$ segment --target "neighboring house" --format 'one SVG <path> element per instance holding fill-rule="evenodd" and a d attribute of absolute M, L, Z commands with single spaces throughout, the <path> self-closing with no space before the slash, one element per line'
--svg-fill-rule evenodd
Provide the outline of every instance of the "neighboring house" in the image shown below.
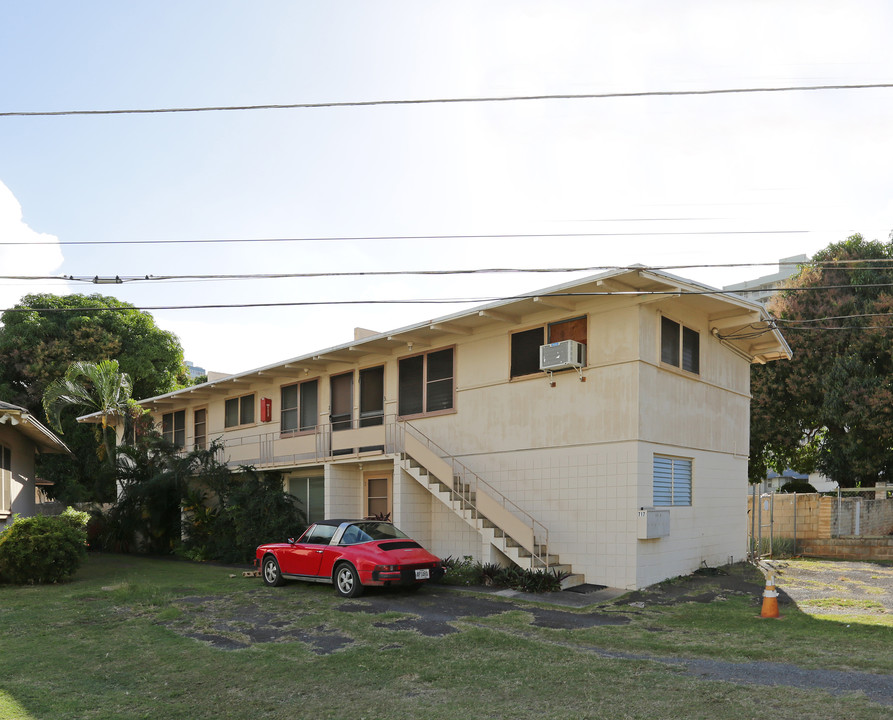
<path fill-rule="evenodd" d="M 35 472 L 35 458 L 38 453 L 69 453 L 67 446 L 53 433 L 39 422 L 24 408 L 0 401 L 0 529 L 4 528 L 12 515 L 30 516 L 36 513 L 37 491 Z"/>
<path fill-rule="evenodd" d="M 188 450 L 220 440 L 226 461 L 282 472 L 285 488 L 300 499 L 311 518 L 364 516 L 388 512 L 395 523 L 438 555 L 570 570 L 575 581 L 634 589 L 708 565 L 743 559 L 746 553 L 742 489 L 747 487 L 750 363 L 790 358 L 790 350 L 759 304 L 664 273 L 635 269 L 607 273 L 383 333 L 357 329 L 355 341 L 139 402 L 152 412 L 164 436 Z M 283 332 L 309 333 L 309 328 L 283 328 Z"/>
<path fill-rule="evenodd" d="M 783 473 L 779 474 L 773 471 L 769 471 L 767 479 L 760 485 L 760 493 L 777 492 L 787 484 L 792 481 L 799 481 L 808 482 L 818 492 L 830 492 L 838 489 L 838 483 L 829 479 L 825 476 L 819 473 L 809 473 L 811 474 L 798 473 L 787 468 Z"/>

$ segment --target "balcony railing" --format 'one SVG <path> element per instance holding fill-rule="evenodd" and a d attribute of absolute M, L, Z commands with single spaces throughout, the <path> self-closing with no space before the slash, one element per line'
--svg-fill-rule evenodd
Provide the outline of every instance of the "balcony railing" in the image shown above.
<path fill-rule="evenodd" d="M 220 460 L 230 465 L 251 465 L 261 469 L 292 465 L 311 464 L 340 459 L 378 454 L 392 454 L 398 452 L 396 437 L 397 424 L 395 418 L 388 418 L 376 426 L 354 427 L 355 423 L 345 429 L 343 423 L 330 424 L 319 424 L 313 431 L 304 433 L 283 433 L 276 431 L 246 435 L 222 436 L 216 437 L 220 445 Z"/>

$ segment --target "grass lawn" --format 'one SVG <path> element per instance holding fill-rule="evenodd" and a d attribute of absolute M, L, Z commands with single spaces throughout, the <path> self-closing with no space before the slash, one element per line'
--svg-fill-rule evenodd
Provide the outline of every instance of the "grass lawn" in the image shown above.
<path fill-rule="evenodd" d="M 369 718 L 765 718 L 890 718 L 891 708 L 874 704 L 859 694 L 839 697 L 817 690 L 748 685 L 706 680 L 655 660 L 608 657 L 594 649 L 637 655 L 707 658 L 739 662 L 758 660 L 795 663 L 801 666 L 893 674 L 893 628 L 816 619 L 789 607 L 780 621 L 760 621 L 758 599 L 733 594 L 718 602 L 645 603 L 637 608 L 624 601 L 585 610 L 628 617 L 629 624 L 569 630 L 535 626 L 525 604 L 506 604 L 507 613 L 461 618 L 450 625 L 460 631 L 433 638 L 403 627 L 406 613 L 344 612 L 346 602 L 326 586 L 298 584 L 269 589 L 257 579 L 230 578 L 227 568 L 139 557 L 107 555 L 91 557 L 72 582 L 44 587 L 0 586 L 0 718 L 42 719 L 209 718 Z M 409 597 L 424 603 L 427 591 Z"/>

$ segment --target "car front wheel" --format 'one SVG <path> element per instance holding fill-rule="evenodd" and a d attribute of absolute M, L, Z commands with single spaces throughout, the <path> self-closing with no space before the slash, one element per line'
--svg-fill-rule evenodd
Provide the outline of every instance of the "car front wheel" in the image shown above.
<path fill-rule="evenodd" d="M 337 594 L 343 597 L 349 598 L 359 596 L 363 591 L 363 587 L 360 582 L 358 574 L 354 567 L 346 563 L 342 563 L 335 570 L 334 582 Z"/>
<path fill-rule="evenodd" d="M 264 558 L 262 566 L 262 574 L 265 584 L 269 586 L 279 586 L 283 584 L 283 581 L 280 569 L 278 563 L 275 558 L 271 556 L 268 556 Z"/>

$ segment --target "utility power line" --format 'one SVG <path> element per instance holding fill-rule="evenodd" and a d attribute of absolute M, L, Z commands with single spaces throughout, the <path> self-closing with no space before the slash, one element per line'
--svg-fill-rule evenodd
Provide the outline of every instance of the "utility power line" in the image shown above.
<path fill-rule="evenodd" d="M 845 271 L 884 270 L 893 268 L 893 259 L 873 259 L 839 260 L 816 262 L 811 261 L 730 263 L 659 265 L 652 266 L 636 265 L 612 265 L 569 267 L 525 268 L 495 267 L 491 268 L 395 270 L 343 271 L 329 271 L 286 273 L 271 273 L 124 275 L 107 276 L 89 275 L 0 275 L 0 280 L 31 281 L 59 281 L 98 284 L 122 284 L 136 282 L 145 282 L 297 279 L 357 277 L 406 276 L 445 276 L 501 274 L 562 274 L 588 272 L 627 271 L 655 271 L 744 268 L 768 266 L 787 266 L 808 265 L 815 268 L 838 269 Z M 786 289 L 755 287 L 751 288 L 737 288 L 734 293 Z"/>
<path fill-rule="evenodd" d="M 71 246 L 110 245 L 226 244 L 243 243 L 289 243 L 389 241 L 452 240 L 490 239 L 546 239 L 635 236 L 724 235 L 803 234 L 809 234 L 809 230 L 783 229 L 781 230 L 744 230 L 626 232 L 535 233 L 465 234 L 419 235 L 349 236 L 296 237 L 290 238 L 242 238 L 142 240 L 124 240 L 102 241 L 89 240 L 73 241 L 44 240 L 36 241 L 14 241 L 0 242 L 0 246 L 48 245 Z"/>
<path fill-rule="evenodd" d="M 430 305 L 443 304 L 476 304 L 506 301 L 533 299 L 542 295 L 527 293 L 525 294 L 490 297 L 458 298 L 355 299 L 351 300 L 323 300 L 245 303 L 225 303 L 182 305 L 136 306 L 126 305 L 119 306 L 87 308 L 82 307 L 40 308 L 26 307 L 8 308 L 0 312 L 31 312 L 46 313 L 63 312 L 120 311 L 138 310 L 143 311 L 222 309 L 234 309 L 360 305 L 381 305 L 414 304 Z M 564 298 L 577 298 L 611 296 L 631 297 L 646 296 L 685 296 L 732 295 L 736 293 L 716 289 L 691 290 L 670 289 L 660 290 L 599 291 L 587 292 L 551 292 L 547 297 Z M 889 283 L 805 287 L 788 289 L 797 292 L 809 292 L 838 289 L 875 288 L 893 288 L 893 282 Z"/>
<path fill-rule="evenodd" d="M 388 106 L 455 104 L 469 104 L 569 100 L 590 100 L 661 97 L 709 96 L 714 95 L 860 90 L 893 88 L 893 83 L 865 83 L 861 84 L 849 84 L 729 88 L 643 91 L 573 94 L 553 94 L 407 99 L 382 99 L 378 100 L 277 104 L 127 109 L 39 111 L 14 111 L 0 112 L 0 117 L 100 116 L 138 114 L 190 113 L 237 111 L 282 110 Z"/>

